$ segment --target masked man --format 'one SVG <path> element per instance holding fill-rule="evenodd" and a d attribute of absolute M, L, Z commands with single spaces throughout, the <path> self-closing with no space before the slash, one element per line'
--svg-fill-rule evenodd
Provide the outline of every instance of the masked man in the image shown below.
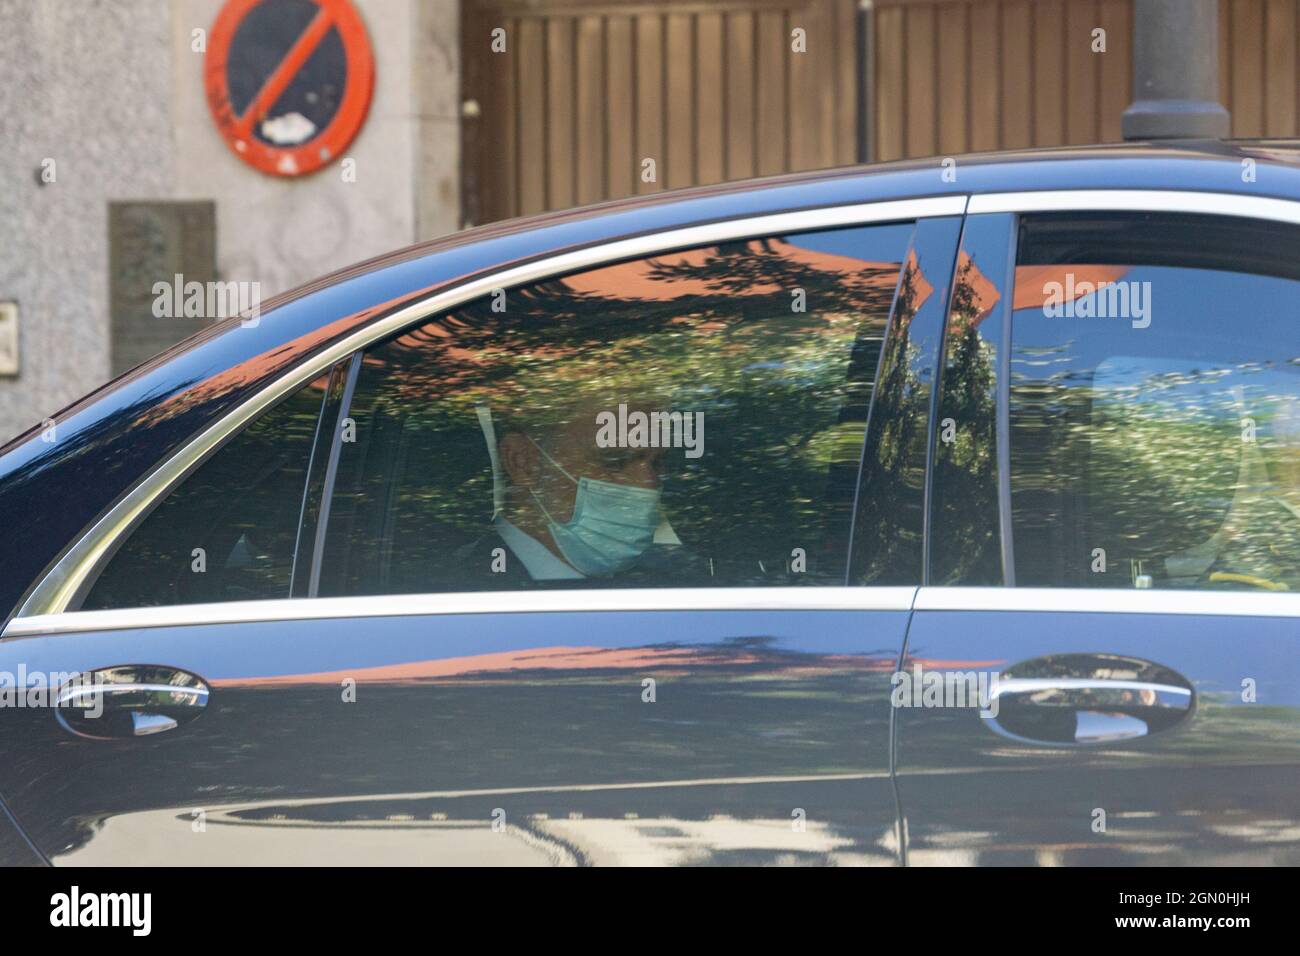
<path fill-rule="evenodd" d="M 493 552 L 501 559 L 494 568 L 502 574 L 498 586 L 527 586 L 528 582 L 557 582 L 648 575 L 663 579 L 692 574 L 696 562 L 688 557 L 659 509 L 666 448 L 602 447 L 598 440 L 597 415 L 608 404 L 589 403 L 570 410 L 563 422 L 545 427 L 525 425 L 521 422 L 495 420 L 485 407 L 477 411 L 491 455 L 494 480 Z M 484 544 L 480 541 L 464 559 L 476 564 L 484 559 Z"/>

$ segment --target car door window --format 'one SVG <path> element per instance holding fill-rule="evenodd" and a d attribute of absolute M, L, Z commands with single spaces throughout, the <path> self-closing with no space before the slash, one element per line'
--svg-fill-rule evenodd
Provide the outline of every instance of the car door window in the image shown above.
<path fill-rule="evenodd" d="M 297 535 L 305 485 L 323 399 L 329 380 L 328 373 L 299 388 L 231 439 L 158 504 L 124 542 L 92 586 L 81 606 L 86 610 L 289 597 Z"/>
<path fill-rule="evenodd" d="M 1223 217 L 1083 213 L 1027 216 L 1021 222 L 1015 283 L 1010 395 L 1011 490 L 1016 580 L 1020 585 L 1300 590 L 1300 238 L 1293 225 Z"/>
<path fill-rule="evenodd" d="M 850 513 L 880 349 L 912 225 L 893 224 L 773 237 L 655 255 L 498 292 L 441 315 L 366 352 L 339 431 L 337 476 L 327 512 L 319 595 L 617 586 L 747 586 L 844 583 Z"/>

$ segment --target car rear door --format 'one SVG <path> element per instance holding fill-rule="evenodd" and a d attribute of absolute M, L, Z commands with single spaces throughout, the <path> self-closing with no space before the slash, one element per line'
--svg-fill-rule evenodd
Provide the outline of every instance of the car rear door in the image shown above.
<path fill-rule="evenodd" d="M 619 260 L 525 286 L 491 282 L 430 305 L 430 316 L 317 381 L 321 424 L 292 481 L 274 482 L 257 508 L 197 507 L 228 495 L 270 451 L 234 438 L 160 501 L 97 573 L 79 610 L 13 619 L 0 642 L 0 670 L 53 676 L 63 707 L 14 709 L 5 714 L 6 802 L 40 851 L 55 864 L 456 863 L 575 864 L 897 863 L 897 815 L 889 764 L 889 689 L 920 571 L 918 548 L 878 561 L 869 583 L 846 585 L 853 501 L 874 494 L 920 516 L 919 483 L 897 492 L 888 468 L 858 489 L 866 423 L 879 373 L 897 396 L 914 393 L 917 348 L 935 353 L 960 216 L 914 220 L 902 207 L 864 213 L 860 207 L 835 224 L 835 213 L 728 224 L 712 245 L 646 239 L 648 258 Z M 630 368 L 627 396 L 668 395 L 664 414 L 704 415 L 696 446 L 669 445 L 654 547 L 619 573 L 552 579 L 495 531 L 501 510 L 519 497 L 497 456 L 497 430 L 524 429 L 569 401 L 570 383 L 601 382 Z M 558 455 L 556 420 L 534 433 Z M 82 690 L 66 676 L 91 674 L 110 686 Z M 288 510 L 297 533 L 284 535 L 273 516 Z M 890 314 L 901 282 L 912 304 Z M 258 440 L 278 434 L 273 408 Z M 866 448 L 882 461 L 895 446 Z"/>
<path fill-rule="evenodd" d="M 1300 297 L 1300 218 L 1293 203 L 1214 195 L 1082 193 L 974 197 L 965 228 L 947 340 L 931 475 L 929 578 L 918 596 L 895 698 L 896 769 L 909 864 L 1150 865 L 1295 864 L 1300 854 L 1300 550 L 1300 341 L 1294 310 Z"/>

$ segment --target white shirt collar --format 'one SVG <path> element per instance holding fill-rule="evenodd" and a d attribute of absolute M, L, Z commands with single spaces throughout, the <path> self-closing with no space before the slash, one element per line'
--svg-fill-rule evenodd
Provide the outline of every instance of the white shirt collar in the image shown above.
<path fill-rule="evenodd" d="M 501 538 L 523 565 L 525 569 L 533 580 L 584 579 L 584 575 L 557 557 L 543 544 L 502 517 L 498 516 L 494 519 L 493 524 Z"/>

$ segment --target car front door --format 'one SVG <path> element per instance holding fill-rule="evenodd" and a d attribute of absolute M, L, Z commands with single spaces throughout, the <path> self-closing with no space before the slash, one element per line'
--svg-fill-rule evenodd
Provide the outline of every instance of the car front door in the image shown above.
<path fill-rule="evenodd" d="M 917 599 L 895 703 L 896 769 L 910 864 L 1295 865 L 1300 856 L 1300 560 L 1300 282 L 1297 213 L 1276 203 L 1169 195 L 1055 197 L 976 197 L 966 223 L 948 331 L 932 476 L 929 576 Z"/>
<path fill-rule="evenodd" d="M 875 567 L 868 582 L 845 586 L 855 503 L 873 495 L 919 517 L 921 484 L 881 466 L 858 488 L 866 422 L 879 374 L 897 406 L 915 412 L 917 348 L 935 355 L 959 218 L 776 233 L 736 224 L 737 240 L 621 261 L 456 301 L 336 369 L 258 419 L 164 498 L 112 555 L 77 611 L 14 619 L 0 644 L 0 669 L 43 675 L 94 674 L 112 685 L 96 694 L 59 679 L 64 707 L 7 714 L 5 801 L 53 863 L 896 863 L 900 852 L 889 760 L 889 689 L 920 571 L 920 536 L 898 554 L 853 554 Z M 660 415 L 657 447 L 636 438 L 637 412 Z M 278 448 L 293 448 L 293 476 L 268 467 Z M 892 442 L 867 446 L 868 458 L 892 462 Z M 325 409 L 317 435 L 304 419 Z M 907 308 L 891 309 L 901 284 Z"/>

